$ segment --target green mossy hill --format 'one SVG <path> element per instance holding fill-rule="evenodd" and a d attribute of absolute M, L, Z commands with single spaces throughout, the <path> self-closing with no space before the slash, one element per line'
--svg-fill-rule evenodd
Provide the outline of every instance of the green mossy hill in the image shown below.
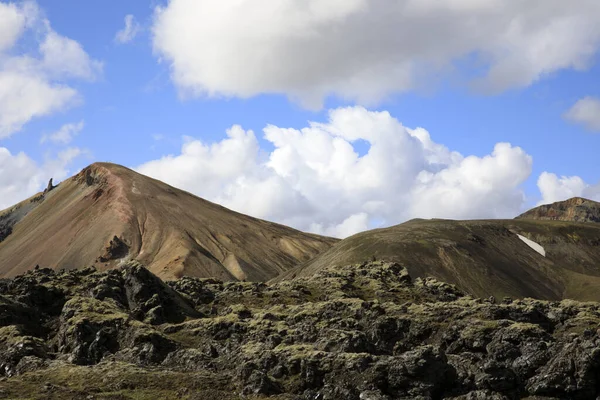
<path fill-rule="evenodd" d="M 376 400 L 407 399 L 515 399 L 528 397 L 542 399 L 591 399 L 600 395 L 600 304 L 564 300 L 553 302 L 536 300 L 478 299 L 464 294 L 454 286 L 429 278 L 412 279 L 405 268 L 395 263 L 371 262 L 324 269 L 309 277 L 271 284 L 188 278 L 164 283 L 137 264 L 106 272 L 91 269 L 57 272 L 41 268 L 0 284 L 0 399 L 271 399 Z"/>
<path fill-rule="evenodd" d="M 416 219 L 396 226 L 363 232 L 345 239 L 306 263 L 275 278 L 275 282 L 314 275 L 321 269 L 364 262 L 374 258 L 396 262 L 406 267 L 413 278 L 432 276 L 441 281 L 454 284 L 463 291 L 477 297 L 486 297 L 493 295 L 499 298 L 507 296 L 518 298 L 530 297 L 547 300 L 575 299 L 582 301 L 600 301 L 600 224 L 526 219 L 508 220 L 481 220 L 465 221 Z M 544 256 L 522 240 L 519 236 L 532 240 L 544 248 Z"/>

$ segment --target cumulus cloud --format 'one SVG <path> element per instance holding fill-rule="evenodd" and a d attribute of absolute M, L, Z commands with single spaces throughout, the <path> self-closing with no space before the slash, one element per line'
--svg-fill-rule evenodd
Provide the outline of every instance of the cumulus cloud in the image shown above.
<path fill-rule="evenodd" d="M 167 6 L 156 8 L 153 26 L 153 46 L 156 54 L 171 66 L 173 83 L 186 95 L 250 97 L 262 93 L 282 93 L 310 107 L 319 108 L 325 96 L 334 95 L 364 103 L 375 102 L 393 93 L 414 89 L 445 73 L 457 73 L 479 89 L 494 92 L 527 85 L 551 73 L 566 68 L 585 69 L 600 45 L 600 2 L 593 0 L 548 0 L 541 2 L 530 0 L 402 0 L 396 1 L 342 0 L 285 0 L 256 3 L 248 0 L 217 2 L 210 0 L 169 0 Z"/>
<path fill-rule="evenodd" d="M 134 16 L 130 14 L 125 16 L 124 21 L 125 25 L 124 28 L 118 31 L 115 36 L 115 40 L 117 43 L 124 44 L 132 41 L 137 35 L 140 31 L 141 28 L 139 23 L 136 21 Z"/>
<path fill-rule="evenodd" d="M 520 148 L 512 146 L 508 143 L 498 143 L 491 154 L 483 157 L 469 156 L 455 163 L 444 166 L 439 172 L 430 172 L 426 170 L 419 173 L 412 208 L 413 216 L 430 217 L 441 217 L 484 218 L 493 216 L 500 217 L 511 217 L 523 205 L 523 195 L 517 188 L 530 176 L 532 167 L 532 158 Z M 473 204 L 477 205 L 474 209 Z"/>
<path fill-rule="evenodd" d="M 506 143 L 497 144 L 491 154 L 483 157 L 463 156 L 432 140 L 428 132 L 423 128 L 411 129 L 404 126 L 387 112 L 372 112 L 360 106 L 330 110 L 328 122 L 312 122 L 300 130 L 269 125 L 263 129 L 264 138 L 274 147 L 270 153 L 262 150 L 254 133 L 236 125 L 227 131 L 227 137 L 217 143 L 206 143 L 187 137 L 180 154 L 166 156 L 137 167 L 141 172 L 241 212 L 286 224 L 304 230 L 342 237 L 370 228 L 398 223 L 414 217 L 472 218 L 493 217 L 513 217 L 521 211 L 524 199 L 520 186 L 531 173 L 531 157 L 521 149 Z M 361 156 L 354 147 L 357 141 L 365 141 L 370 148 Z"/>
<path fill-rule="evenodd" d="M 68 84 L 69 79 L 93 80 L 102 72 L 102 63 L 90 58 L 79 43 L 55 32 L 34 2 L 24 2 L 17 5 L 0 3 L 0 140 L 18 131 L 31 119 L 48 115 L 76 105 L 82 100 L 77 91 Z M 35 49 L 27 48 L 33 39 Z"/>
<path fill-rule="evenodd" d="M 542 195 L 542 199 L 538 204 L 547 204 L 568 199 L 574 197 L 582 197 L 594 200 L 600 201 L 600 182 L 594 185 L 586 183 L 580 176 L 562 176 L 560 177 L 553 173 L 543 172 L 540 176 L 537 183 L 539 189 Z"/>
<path fill-rule="evenodd" d="M 42 77 L 17 71 L 0 71 L 0 139 L 7 137 L 21 129 L 24 124 L 34 118 L 45 116 L 69 107 L 79 102 L 79 96 L 76 90 L 64 85 L 50 83 Z"/>
<path fill-rule="evenodd" d="M 0 25 L 0 52 L 12 47 L 21 34 L 25 27 L 26 20 L 25 16 L 15 4 L 10 4 L 0 3 L 0 21 L 3 21 Z"/>
<path fill-rule="evenodd" d="M 51 77 L 55 77 L 59 78 L 70 77 L 93 80 L 102 72 L 103 64 L 99 61 L 91 59 L 78 42 L 69 38 L 62 36 L 51 30 L 46 35 L 45 39 L 40 43 L 39 48 L 42 58 L 40 68 Z"/>
<path fill-rule="evenodd" d="M 62 126 L 55 132 L 48 134 L 44 134 L 41 139 L 41 144 L 45 143 L 49 141 L 58 144 L 68 144 L 72 141 L 75 136 L 79 134 L 84 127 L 84 122 L 83 120 L 77 123 L 72 123 L 66 124 Z"/>
<path fill-rule="evenodd" d="M 588 96 L 577 101 L 564 115 L 566 119 L 575 123 L 583 125 L 588 130 L 596 132 L 600 132 L 600 99 Z"/>
<path fill-rule="evenodd" d="M 50 178 L 54 178 L 56 182 L 67 177 L 70 172 L 68 167 L 75 159 L 86 152 L 78 148 L 69 148 L 64 150 L 52 157 L 47 158 L 45 162 L 39 164 L 23 152 L 14 154 L 4 147 L 0 147 L 0 210 L 7 208 L 31 196 L 44 188 Z"/>

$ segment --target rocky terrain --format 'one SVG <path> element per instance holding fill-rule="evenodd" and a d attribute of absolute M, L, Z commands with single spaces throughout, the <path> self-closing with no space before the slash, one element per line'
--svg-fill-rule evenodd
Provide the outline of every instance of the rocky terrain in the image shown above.
<path fill-rule="evenodd" d="M 442 281 L 457 285 L 462 290 L 472 295 L 481 297 L 494 296 L 530 297 L 549 300 L 573 299 L 585 301 L 600 301 L 600 223 L 582 223 L 570 221 L 556 221 L 521 219 L 505 220 L 456 221 L 435 219 L 430 220 L 417 219 L 392 227 L 363 232 L 338 242 L 333 247 L 294 269 L 275 278 L 279 281 L 299 277 L 310 277 L 324 268 L 364 262 L 375 258 L 397 262 L 405 266 L 413 277 L 434 277 Z M 529 239 L 544 249 L 544 256 L 523 240 Z"/>
<path fill-rule="evenodd" d="M 207 201 L 121 166 L 107 163 L 95 163 L 58 185 L 49 182 L 46 190 L 0 213 L 0 277 L 14 276 L 40 265 L 55 269 L 93 266 L 100 270 L 115 268 L 130 260 L 138 260 L 163 279 L 173 279 L 181 276 L 214 277 L 225 280 L 242 280 L 261 281 L 268 280 L 331 247 L 338 240 L 315 235 L 307 234 L 288 227 L 246 216 Z"/>
<path fill-rule="evenodd" d="M 100 272 L 90 268 L 73 271 L 56 271 L 40 268 L 0 283 L 0 398 L 19 399 L 315 399 L 382 400 L 391 399 L 594 399 L 600 395 L 600 305 L 596 303 L 500 298 L 473 298 L 451 285 L 429 278 L 412 278 L 400 264 L 376 261 L 344 266 L 323 268 L 311 276 L 277 283 L 228 282 L 187 277 L 165 283 L 137 263 L 129 263 L 118 269 Z"/>
<path fill-rule="evenodd" d="M 561 221 L 584 222 L 591 222 L 600 223 L 600 203 L 579 197 L 575 197 L 565 201 L 556 202 L 552 204 L 539 206 L 517 217 L 517 219 L 550 220 Z"/>

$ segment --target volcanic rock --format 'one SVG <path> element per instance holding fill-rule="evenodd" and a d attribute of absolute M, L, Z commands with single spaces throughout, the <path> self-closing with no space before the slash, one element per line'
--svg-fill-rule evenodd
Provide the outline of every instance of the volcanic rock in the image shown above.
<path fill-rule="evenodd" d="M 579 197 L 575 197 L 565 201 L 556 202 L 552 204 L 539 206 L 517 217 L 517 219 L 544 220 L 579 222 L 591 222 L 600 223 L 600 203 Z"/>
<path fill-rule="evenodd" d="M 431 278 L 412 279 L 405 268 L 395 262 L 369 262 L 322 269 L 313 276 L 277 283 L 232 282 L 188 277 L 165 283 L 137 263 L 127 264 L 119 269 L 102 272 L 90 269 L 57 272 L 41 268 L 12 279 L 0 281 L 0 394 L 6 398 L 42 398 L 65 399 L 96 398 L 235 399 L 239 398 L 384 400 L 399 399 L 595 399 L 600 393 L 600 308 L 597 303 L 524 299 L 498 302 L 470 297 L 453 286 Z M 55 306 L 46 306 L 43 297 L 63 306 L 57 314 Z M 159 306 L 164 312 L 152 312 Z"/>

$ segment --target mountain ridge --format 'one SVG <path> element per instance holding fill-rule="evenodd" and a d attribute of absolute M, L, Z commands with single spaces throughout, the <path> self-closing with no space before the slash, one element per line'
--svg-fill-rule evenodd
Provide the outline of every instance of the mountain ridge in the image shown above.
<path fill-rule="evenodd" d="M 399 263 L 407 268 L 411 276 L 422 278 L 430 276 L 455 285 L 469 294 L 480 297 L 488 296 L 521 298 L 530 297 L 549 300 L 574 299 L 584 301 L 600 301 L 600 224 L 521 219 L 509 220 L 475 220 L 465 221 L 416 219 L 396 226 L 363 232 L 345 239 L 314 258 L 275 278 L 272 282 L 277 282 L 311 276 L 325 268 L 369 261 L 373 259 Z M 528 244 L 523 239 L 530 240 L 544 249 L 545 256 Z"/>
<path fill-rule="evenodd" d="M 69 269 L 93 266 L 99 269 L 113 268 L 128 260 L 140 261 L 161 278 L 170 279 L 185 275 L 204 277 L 215 277 L 226 280 L 267 280 L 330 247 L 338 240 L 301 232 L 294 229 L 241 214 L 115 164 L 107 163 L 94 163 L 52 189 L 38 194 L 0 213 L 0 232 L 5 236 L 0 243 L 0 276 L 13 276 L 37 265 Z"/>

